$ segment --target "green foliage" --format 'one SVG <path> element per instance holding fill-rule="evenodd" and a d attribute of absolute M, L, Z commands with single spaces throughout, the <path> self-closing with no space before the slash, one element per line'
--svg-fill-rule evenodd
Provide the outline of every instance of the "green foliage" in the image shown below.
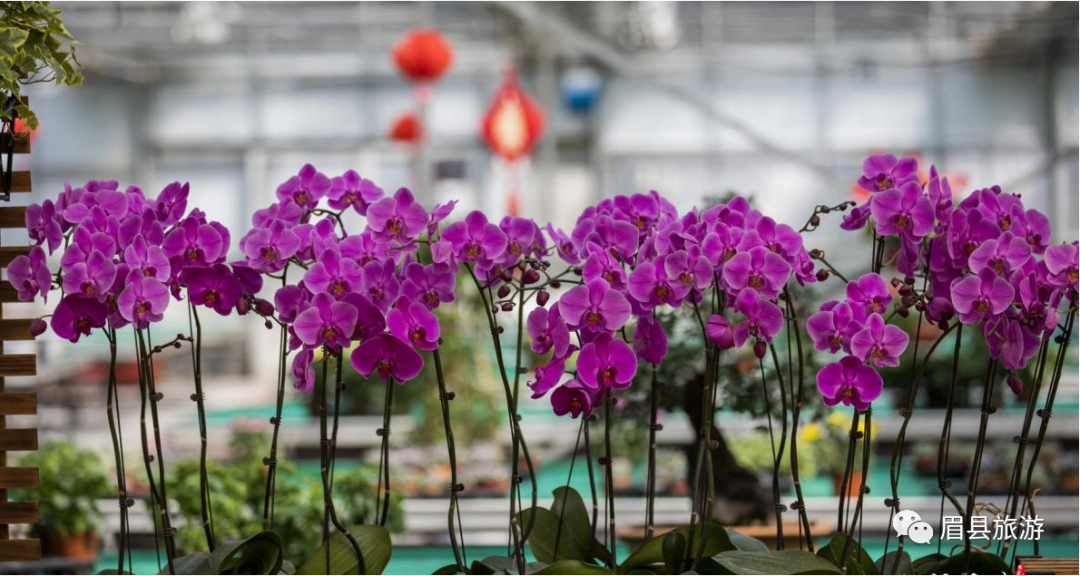
<path fill-rule="evenodd" d="M 910 575 L 915 573 L 911 557 L 907 552 L 899 551 L 891 551 L 886 554 L 877 560 L 875 564 L 881 574 L 902 575 Z"/>
<path fill-rule="evenodd" d="M 581 496 L 573 488 L 561 487 L 554 491 L 555 498 L 550 510 L 543 508 L 529 508 L 519 513 L 517 521 L 523 528 L 533 522 L 528 542 L 534 557 L 541 562 L 550 563 L 565 560 L 590 561 L 607 559 L 607 553 L 602 544 L 592 536 L 590 515 Z"/>
<path fill-rule="evenodd" d="M 749 552 L 740 550 L 723 552 L 714 557 L 715 561 L 725 569 L 734 574 L 839 574 L 840 570 L 834 565 L 810 552 L 793 550 L 762 552 Z"/>
<path fill-rule="evenodd" d="M 343 534 L 337 533 L 328 542 L 319 546 L 297 570 L 296 574 L 360 574 L 358 560 L 351 544 Z M 392 550 L 389 532 L 384 528 L 374 525 L 360 525 L 348 529 L 357 541 L 363 555 L 367 574 L 381 574 L 391 558 Z M 328 567 L 326 560 L 326 551 L 329 544 L 330 562 Z"/>
<path fill-rule="evenodd" d="M 16 1 L 0 3 L 0 94 L 21 99 L 21 84 L 44 81 L 49 81 L 70 86 L 80 84 L 83 78 L 77 69 L 78 65 L 74 49 L 75 42 L 60 18 L 61 10 L 52 8 L 49 2 Z M 31 129 L 37 128 L 37 117 L 27 105 L 19 103 L 14 109 L 18 117 L 25 119 Z M 0 118 L 10 118 L 10 111 L 0 108 Z"/>
<path fill-rule="evenodd" d="M 284 562 L 282 539 L 276 532 L 266 531 L 241 540 L 225 542 L 219 545 L 212 554 L 208 555 L 202 552 L 197 552 L 175 559 L 173 565 L 176 574 L 184 575 L 193 574 L 257 574 L 264 575 L 280 573 Z M 165 568 L 160 574 L 170 574 L 169 569 Z"/>
<path fill-rule="evenodd" d="M 817 553 L 818 557 L 829 562 L 834 566 L 846 568 L 846 574 L 862 574 L 871 575 L 880 573 L 877 566 L 870 556 L 857 541 L 849 540 L 846 535 L 837 532 L 825 547 L 821 548 Z M 847 551 L 847 559 L 845 564 L 844 559 L 845 547 Z"/>
<path fill-rule="evenodd" d="M 48 442 L 41 445 L 38 451 L 29 453 L 20 459 L 19 466 L 39 468 L 40 486 L 35 490 L 12 490 L 12 500 L 36 500 L 40 502 L 41 512 L 40 531 L 58 535 L 76 535 L 88 533 L 96 533 L 103 518 L 97 507 L 98 500 L 116 496 L 99 454 L 91 450 L 79 449 L 69 442 Z"/>
<path fill-rule="evenodd" d="M 972 550 L 968 561 L 969 569 L 967 573 L 974 574 L 1011 574 L 1010 566 L 995 554 L 980 551 Z M 937 562 L 924 562 L 915 564 L 915 574 L 960 574 L 964 573 L 965 560 L 963 551 Z"/>
<path fill-rule="evenodd" d="M 230 444 L 232 456 L 227 462 L 209 462 L 208 470 L 215 534 L 219 541 L 236 539 L 262 531 L 262 514 L 265 491 L 266 469 L 261 460 L 269 440 L 263 435 L 240 432 L 236 434 Z M 282 538 L 286 558 L 306 558 L 311 550 L 321 542 L 321 527 L 323 519 L 323 496 L 321 479 L 300 474 L 292 464 L 286 461 L 279 461 L 275 497 L 274 529 Z M 206 543 L 200 517 L 200 492 L 198 459 L 178 461 L 168 475 L 170 499 L 178 505 L 176 517 L 178 547 L 185 552 L 206 551 Z M 336 471 L 333 489 L 335 508 L 344 525 L 372 522 L 374 518 L 376 471 L 369 466 Z M 405 528 L 400 495 L 392 493 L 389 529 L 398 533 Z"/>
<path fill-rule="evenodd" d="M 690 526 L 685 526 L 677 529 L 673 532 L 680 535 L 687 543 L 687 557 L 696 557 L 704 534 L 705 542 L 702 558 L 710 558 L 720 553 L 737 549 L 725 528 L 712 522 L 705 536 L 704 524 L 695 525 L 692 538 Z M 662 535 L 646 542 L 619 565 L 618 573 L 627 574 L 642 568 L 657 564 L 664 564 L 668 560 L 665 556 L 665 542 L 674 537 L 667 535 Z"/>

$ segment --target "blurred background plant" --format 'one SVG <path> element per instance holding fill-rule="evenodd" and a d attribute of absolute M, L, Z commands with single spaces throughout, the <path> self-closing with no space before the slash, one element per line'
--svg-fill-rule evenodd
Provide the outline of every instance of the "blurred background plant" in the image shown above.
<path fill-rule="evenodd" d="M 80 536 L 97 533 L 103 517 L 98 508 L 98 500 L 116 496 L 115 482 L 110 480 L 100 455 L 95 450 L 81 449 L 66 441 L 54 441 L 41 444 L 37 452 L 31 452 L 19 459 L 19 466 L 39 468 L 40 485 L 36 490 L 15 489 L 10 494 L 12 501 L 35 500 L 40 501 L 41 521 L 37 528 L 42 536 Z"/>
<path fill-rule="evenodd" d="M 262 508 L 265 491 L 266 469 L 262 461 L 269 439 L 265 434 L 241 429 L 234 432 L 229 444 L 229 455 L 227 459 L 212 462 L 209 467 L 210 489 L 213 506 L 213 519 L 218 539 L 223 542 L 249 536 L 262 530 Z M 273 529 L 281 535 L 287 559 L 306 559 L 322 540 L 323 504 L 321 480 L 311 474 L 302 474 L 288 460 L 279 462 Z M 177 482 L 169 487 L 169 495 L 176 507 L 177 547 L 185 553 L 206 550 L 206 542 L 200 520 L 198 459 L 186 459 L 176 463 L 168 476 Z M 334 499 L 337 512 L 342 522 L 349 526 L 373 522 L 375 501 L 376 469 L 365 464 L 358 466 L 339 466 L 334 479 Z M 392 493 L 391 510 L 387 528 L 396 534 L 404 530 L 404 522 L 400 493 Z"/>

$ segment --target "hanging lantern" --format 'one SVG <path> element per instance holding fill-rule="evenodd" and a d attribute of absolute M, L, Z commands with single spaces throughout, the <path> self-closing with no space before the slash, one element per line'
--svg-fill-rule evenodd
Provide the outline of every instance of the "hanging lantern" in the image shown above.
<path fill-rule="evenodd" d="M 543 133 L 545 125 L 545 113 L 518 85 L 515 72 L 511 69 L 506 75 L 502 85 L 496 94 L 484 118 L 482 129 L 484 138 L 492 149 L 509 163 L 527 154 L 539 140 Z"/>
<path fill-rule="evenodd" d="M 422 139 L 423 133 L 422 123 L 415 113 L 406 113 L 397 119 L 394 123 L 390 131 L 390 138 L 395 141 L 411 144 L 418 142 Z"/>
<path fill-rule="evenodd" d="M 417 82 L 431 82 L 436 80 L 444 74 L 453 61 L 453 48 L 438 31 L 425 29 L 411 31 L 393 50 L 392 55 L 396 64 L 403 74 L 411 80 Z"/>

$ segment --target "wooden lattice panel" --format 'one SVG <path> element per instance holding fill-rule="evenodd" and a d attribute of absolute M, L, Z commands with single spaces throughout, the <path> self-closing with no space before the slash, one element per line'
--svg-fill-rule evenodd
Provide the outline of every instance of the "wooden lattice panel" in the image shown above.
<path fill-rule="evenodd" d="M 9 282 L 0 280 L 0 562 L 36 561 L 41 558 L 40 542 L 35 539 L 13 539 L 9 525 L 32 524 L 39 522 L 40 514 L 37 502 L 9 502 L 9 490 L 17 488 L 36 489 L 39 482 L 38 469 L 12 466 L 7 453 L 37 450 L 38 434 L 35 428 L 8 428 L 7 417 L 12 416 L 33 415 L 37 413 L 36 393 L 6 391 L 6 378 L 36 375 L 36 356 L 31 354 L 5 354 L 3 341 L 33 340 L 30 334 L 30 319 L 7 319 L 3 303 L 18 302 L 17 294 Z M 19 229 L 24 227 L 26 208 L 19 206 L 1 206 L 0 211 L 0 229 Z M 10 193 L 27 193 L 32 189 L 29 171 L 12 172 Z M 28 246 L 0 246 L 0 268 L 6 268 L 13 258 L 29 252 Z M 30 152 L 29 138 L 18 139 L 12 147 L 7 138 L 0 135 L 0 152 L 6 155 L 9 146 L 14 154 L 26 154 Z"/>

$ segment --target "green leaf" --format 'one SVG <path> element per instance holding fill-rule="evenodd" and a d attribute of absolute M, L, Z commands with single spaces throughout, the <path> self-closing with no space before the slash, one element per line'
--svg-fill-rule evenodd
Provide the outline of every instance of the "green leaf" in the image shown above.
<path fill-rule="evenodd" d="M 663 542 L 665 535 L 656 537 L 646 542 L 619 566 L 619 574 L 625 574 L 636 568 L 662 563 L 664 561 Z M 704 548 L 703 558 L 711 557 L 722 552 L 736 549 L 724 528 L 718 524 L 712 523 L 708 531 L 707 539 Z M 687 541 L 689 545 L 688 555 L 696 556 L 704 529 L 704 525 L 696 525 L 694 532 L 694 538 L 690 537 L 690 526 L 685 526 L 677 529 L 676 532 L 680 533 Z"/>
<path fill-rule="evenodd" d="M 687 542 L 685 537 L 677 531 L 672 531 L 663 536 L 662 547 L 663 560 L 669 574 L 677 574 L 682 566 L 683 562 L 686 557 Z"/>
<path fill-rule="evenodd" d="M 226 542 L 217 546 L 208 559 L 214 574 L 258 574 L 262 575 L 277 574 L 282 568 L 284 557 L 282 540 L 276 532 L 266 531 L 242 540 Z"/>
<path fill-rule="evenodd" d="M 878 559 L 875 564 L 881 574 L 896 575 L 912 575 L 916 573 L 910 556 L 907 552 L 899 551 L 892 551 Z"/>
<path fill-rule="evenodd" d="M 917 574 L 928 574 L 934 568 L 936 564 L 947 558 L 945 555 L 938 553 L 933 553 L 915 560 L 913 563 L 914 573 Z"/>
<path fill-rule="evenodd" d="M 1011 572 L 1010 566 L 995 554 L 972 550 L 970 558 L 968 574 L 1007 574 Z M 942 574 L 957 574 L 964 573 L 964 554 L 961 552 L 946 559 L 931 565 L 931 573 Z"/>
<path fill-rule="evenodd" d="M 535 558 L 540 561 L 550 563 L 557 559 L 580 560 L 584 561 L 591 558 L 590 548 L 587 544 L 588 540 L 580 541 L 577 536 L 581 532 L 571 528 L 566 521 L 560 522 L 559 518 L 552 512 L 543 508 L 531 508 L 521 512 L 518 516 L 519 525 L 523 527 L 528 525 L 532 518 L 532 530 L 529 535 L 528 543 Z"/>
<path fill-rule="evenodd" d="M 583 498 L 575 489 L 563 486 L 553 490 L 554 499 L 550 511 L 562 520 L 564 533 L 569 532 L 576 541 L 582 544 L 587 544 L 592 538 L 591 551 L 591 557 L 606 559 L 608 552 L 603 545 L 593 536 L 591 526 L 591 518 Z M 558 561 L 563 558 L 560 550 Z"/>
<path fill-rule="evenodd" d="M 770 550 L 765 543 L 758 539 L 741 533 L 730 528 L 726 530 L 732 543 L 738 550 L 752 552 L 766 552 Z"/>
<path fill-rule="evenodd" d="M 468 573 L 489 575 L 493 574 L 506 575 L 516 575 L 521 573 L 518 570 L 515 557 L 505 556 L 491 556 L 477 561 L 473 561 Z M 533 574 L 547 567 L 548 563 L 538 562 L 526 563 L 526 574 Z M 449 574 L 458 574 L 456 565 L 449 565 L 440 569 L 440 573 Z M 448 572 L 441 572 L 448 569 L 451 570 Z"/>
<path fill-rule="evenodd" d="M 840 574 L 839 569 L 828 561 L 809 552 L 793 550 L 762 552 L 749 552 L 740 550 L 723 552 L 713 557 L 716 562 L 725 569 L 735 574 Z"/>
<path fill-rule="evenodd" d="M 214 574 L 213 568 L 210 562 L 209 556 L 202 552 L 196 552 L 173 560 L 174 575 L 191 575 Z M 167 565 L 159 574 L 170 574 Z"/>
<path fill-rule="evenodd" d="M 860 574 L 873 575 L 880 574 L 873 560 L 858 542 L 850 541 L 843 533 L 836 533 L 827 545 L 819 550 L 817 555 L 837 567 L 841 567 L 844 563 L 842 559 L 846 542 L 847 550 L 847 556 L 846 569 L 848 574 Z"/>
<path fill-rule="evenodd" d="M 607 569 L 594 564 L 589 564 L 576 560 L 560 560 L 539 571 L 533 573 L 537 575 L 557 575 L 561 574 L 574 575 L 613 575 L 614 573 Z"/>
<path fill-rule="evenodd" d="M 359 564 L 353 546 L 342 533 L 335 533 L 329 541 L 323 544 L 295 572 L 302 575 L 319 574 L 355 574 L 359 572 Z M 359 525 L 351 528 L 350 532 L 359 544 L 365 561 L 367 574 L 381 574 L 391 558 L 392 548 L 389 533 L 384 527 L 369 525 Z M 328 568 L 326 560 L 327 544 L 330 550 L 330 563 Z"/>
<path fill-rule="evenodd" d="M 456 564 L 450 564 L 442 567 L 432 573 L 433 575 L 453 575 L 458 574 L 458 568 Z"/>

